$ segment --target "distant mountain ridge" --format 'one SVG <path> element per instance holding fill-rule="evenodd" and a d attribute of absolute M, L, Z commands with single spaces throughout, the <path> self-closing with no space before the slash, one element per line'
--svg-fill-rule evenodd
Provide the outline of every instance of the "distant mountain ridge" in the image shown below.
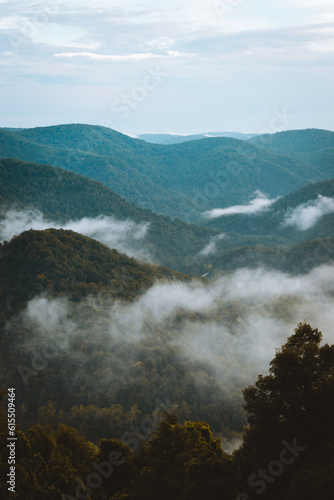
<path fill-rule="evenodd" d="M 215 137 L 169 145 L 150 144 L 124 135 L 104 127 L 74 124 L 38 128 L 12 132 L 0 130 L 0 157 L 6 158 L 10 157 L 37 163 L 48 163 L 80 174 L 99 181 L 108 186 L 129 201 L 163 214 L 178 217 L 188 222 L 199 220 L 203 211 L 218 207 L 224 207 L 249 201 L 255 191 L 260 190 L 273 197 L 286 194 L 310 183 L 324 180 L 333 177 L 333 164 L 327 164 L 322 155 L 321 167 L 315 160 L 310 162 L 285 153 L 284 148 L 274 152 L 260 145 L 255 145 L 248 141 L 224 137 Z M 334 143 L 334 132 L 323 131 L 328 145 Z M 317 151 L 313 149 L 312 155 L 316 155 Z M 301 130 L 301 136 L 306 135 Z"/>
<path fill-rule="evenodd" d="M 207 132 L 209 133 L 189 134 L 180 135 L 176 134 L 151 134 L 149 133 L 137 135 L 138 139 L 146 140 L 144 141 L 155 144 L 176 144 L 192 140 L 198 140 L 207 138 L 212 137 L 227 137 L 242 140 L 247 140 L 258 135 L 258 134 L 247 133 L 229 132 Z"/>

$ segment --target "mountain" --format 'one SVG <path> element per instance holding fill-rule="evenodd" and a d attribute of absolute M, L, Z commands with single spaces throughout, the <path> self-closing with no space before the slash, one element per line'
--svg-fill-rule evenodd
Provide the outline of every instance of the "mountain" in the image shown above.
<path fill-rule="evenodd" d="M 333 214 L 325 214 L 316 225 L 302 232 L 294 227 L 283 227 L 282 223 L 288 211 L 317 199 L 318 195 L 334 197 L 333 180 L 309 185 L 276 201 L 269 211 L 256 215 L 232 215 L 204 221 L 200 225 L 188 224 L 180 220 L 158 215 L 129 203 L 101 183 L 59 168 L 8 159 L 0 161 L 0 233 L 5 224 L 17 228 L 15 235 L 31 227 L 39 228 L 41 216 L 45 217 L 43 227 L 65 227 L 68 222 L 77 232 L 82 227 L 99 225 L 101 217 L 112 217 L 114 221 L 102 228 L 103 237 L 101 241 L 105 241 L 106 233 L 119 231 L 123 224 L 137 224 L 141 227 L 146 226 L 147 230 L 141 239 L 130 238 L 125 234 L 126 247 L 118 240 L 111 246 L 126 252 L 136 250 L 129 255 L 141 255 L 146 261 L 161 264 L 182 272 L 198 275 L 208 274 L 213 277 L 218 270 L 231 270 L 239 260 L 239 255 L 252 255 L 251 262 L 273 264 L 277 269 L 292 270 L 281 258 L 268 260 L 267 255 L 281 255 L 284 246 L 302 241 L 320 239 L 333 235 Z M 87 235 L 98 238 L 100 234 L 91 230 Z M 87 221 L 82 225 L 78 225 L 78 221 Z M 25 222 L 22 226 L 22 217 Z"/>
<path fill-rule="evenodd" d="M 302 130 L 292 130 L 280 132 L 271 135 L 267 134 L 251 138 L 249 142 L 267 150 L 269 150 L 279 154 L 287 154 L 293 156 L 297 156 L 301 154 L 308 153 L 317 152 L 325 149 L 334 147 L 334 132 L 320 129 L 306 129 Z"/>
<path fill-rule="evenodd" d="M 79 301 L 87 296 L 106 295 L 110 299 L 132 300 L 144 291 L 151 287 L 157 279 L 173 279 L 184 280 L 185 276 L 167 268 L 138 263 L 135 259 L 119 253 L 115 250 L 111 250 L 95 240 L 71 231 L 49 229 L 42 231 L 28 230 L 15 237 L 8 243 L 0 244 L 0 265 L 1 269 L 0 278 L 0 308 L 2 318 L 11 316 L 19 311 L 32 298 L 39 295 L 46 295 L 51 297 L 66 296 L 72 300 Z"/>
<path fill-rule="evenodd" d="M 292 130 L 278 133 L 271 135 L 265 135 L 251 138 L 249 142 L 271 153 L 287 155 L 291 156 L 309 165 L 317 165 L 320 170 L 329 178 L 333 176 L 334 148 L 334 132 L 320 129 L 307 129 L 303 130 Z"/>
<path fill-rule="evenodd" d="M 247 202 L 257 189 L 271 196 L 283 195 L 310 183 L 330 178 L 329 171 L 322 171 L 316 163 L 310 164 L 288 155 L 269 151 L 245 141 L 224 137 L 209 138 L 172 145 L 149 144 L 143 141 L 131 138 L 107 128 L 101 127 L 75 124 L 29 129 L 13 132 L 0 130 L 0 157 L 5 158 L 11 157 L 38 163 L 48 163 L 100 181 L 128 200 L 160 213 L 180 218 L 188 222 L 199 220 L 201 213 L 206 210 Z"/>
<path fill-rule="evenodd" d="M 208 132 L 210 133 L 205 133 L 189 135 L 167 134 L 142 134 L 138 135 L 138 138 L 150 143 L 155 144 L 176 144 L 192 140 L 196 140 L 203 139 L 210 137 L 228 137 L 241 140 L 247 140 L 257 135 L 258 134 L 252 134 L 232 132 Z"/>
<path fill-rule="evenodd" d="M 235 399 L 240 399 L 240 390 L 217 382 L 210 370 L 199 360 L 187 360 L 177 342 L 183 338 L 179 332 L 202 327 L 207 322 L 224 321 L 228 324 L 240 312 L 238 304 L 233 305 L 222 298 L 219 308 L 212 297 L 206 281 L 197 279 L 195 284 L 186 276 L 163 267 L 141 264 L 91 239 L 71 231 L 50 229 L 42 231 L 29 230 L 0 246 L 0 347 L 3 358 L 0 369 L 0 386 L 17 387 L 21 394 L 16 416 L 26 425 L 38 419 L 52 425 L 60 420 L 75 426 L 96 442 L 103 436 L 120 436 L 145 418 L 157 416 L 156 412 L 171 400 L 182 403 L 178 413 L 198 415 L 199 419 L 208 418 L 218 431 L 225 427 L 238 431 L 244 422 L 244 414 Z M 201 376 L 205 385 L 205 391 L 197 382 Z"/>
<path fill-rule="evenodd" d="M 148 230 L 142 243 L 150 254 L 155 262 L 180 270 L 204 272 L 196 256 L 219 231 L 186 223 L 178 219 L 173 220 L 168 217 L 159 215 L 130 203 L 107 187 L 98 182 L 65 170 L 47 165 L 42 165 L 9 159 L 0 160 L 0 209 L 3 219 L 6 212 L 13 207 L 18 211 L 26 211 L 32 209 L 40 211 L 46 219 L 60 223 L 81 219 L 85 217 L 96 218 L 100 216 L 112 216 L 119 221 L 129 220 L 138 223 L 148 224 Z"/>
<path fill-rule="evenodd" d="M 232 272 L 242 268 L 252 269 L 265 268 L 298 275 L 304 274 L 321 265 L 334 263 L 334 237 L 315 239 L 291 245 L 281 245 L 265 246 L 261 245 L 253 246 L 243 246 L 228 250 L 220 250 L 210 257 L 210 264 L 217 274 L 220 270 L 226 272 Z"/>
<path fill-rule="evenodd" d="M 241 234 L 266 235 L 279 236 L 292 243 L 334 236 L 334 179 L 310 184 L 279 199 L 266 210 L 255 214 L 240 214 L 226 215 L 204 221 L 203 225 L 223 231 Z"/>
<path fill-rule="evenodd" d="M 254 214 L 232 214 L 210 219 L 202 222 L 205 226 L 218 229 L 227 237 L 223 241 L 225 248 L 218 248 L 210 257 L 210 264 L 216 273 L 219 269 L 226 271 L 233 271 L 241 267 L 254 268 L 262 266 L 296 274 L 308 272 L 313 268 L 324 263 L 334 262 L 334 179 L 324 182 L 311 184 L 285 196 L 276 201 L 265 211 Z M 239 245 L 239 248 L 228 248 L 227 244 L 230 231 L 253 239 L 256 243 L 251 246 L 247 243 Z M 260 239 L 268 238 L 266 245 Z"/>

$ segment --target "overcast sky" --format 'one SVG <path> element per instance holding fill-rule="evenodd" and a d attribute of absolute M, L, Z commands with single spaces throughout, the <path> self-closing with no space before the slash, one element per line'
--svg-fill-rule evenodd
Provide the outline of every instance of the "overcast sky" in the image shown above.
<path fill-rule="evenodd" d="M 121 132 L 132 134 L 152 132 L 194 133 L 219 131 L 260 132 L 302 128 L 321 128 L 333 130 L 334 46 L 334 0 L 121 0 L 41 0 L 0 0 L 0 126 L 15 127 L 28 127 L 77 122 L 109 126 Z"/>

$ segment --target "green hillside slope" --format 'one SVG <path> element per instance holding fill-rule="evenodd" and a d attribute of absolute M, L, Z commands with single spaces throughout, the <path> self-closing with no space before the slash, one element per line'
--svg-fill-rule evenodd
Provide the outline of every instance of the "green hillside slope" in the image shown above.
<path fill-rule="evenodd" d="M 308 183 L 327 179 L 329 174 L 320 170 L 316 165 L 308 164 L 285 154 L 267 151 L 248 142 L 224 137 L 211 138 L 174 145 L 155 145 L 125 136 L 108 128 L 84 125 L 63 125 L 51 127 L 45 127 L 14 132 L 0 131 L 0 156 L 17 158 L 38 163 L 47 163 L 70 170 L 102 182 L 127 199 L 152 210 L 190 221 L 198 219 L 202 211 L 248 201 L 255 190 L 261 190 L 271 196 L 286 194 Z"/>
<path fill-rule="evenodd" d="M 43 215 L 51 220 L 63 222 L 70 220 L 77 220 L 84 217 L 112 216 L 119 220 L 125 220 L 129 219 L 138 223 L 149 223 L 149 229 L 145 237 L 144 244 L 156 262 L 178 270 L 191 271 L 194 264 L 194 258 L 208 242 L 210 237 L 216 235 L 218 231 L 187 224 L 180 220 L 173 220 L 165 216 L 160 216 L 128 202 L 123 198 L 102 184 L 65 170 L 45 165 L 41 165 L 14 160 L 0 160 L 0 200 L 2 204 L 2 214 L 10 207 L 14 205 L 17 209 L 35 208 L 41 211 Z"/>
<path fill-rule="evenodd" d="M 0 252 L 1 258 L 0 289 L 1 293 L 0 308 L 6 317 L 11 316 L 30 299 L 39 294 L 46 294 L 53 297 L 65 295 L 73 300 L 80 300 L 88 295 L 95 296 L 102 294 L 114 299 L 132 300 L 145 290 L 152 286 L 157 279 L 177 279 L 182 281 L 185 277 L 180 273 L 174 272 L 165 267 L 161 267 L 138 263 L 135 259 L 126 256 L 108 248 L 96 241 L 71 231 L 48 229 L 44 231 L 29 230 L 14 238 L 8 243 L 0 244 Z"/>
<path fill-rule="evenodd" d="M 285 225 L 285 222 L 289 216 L 298 207 L 316 205 L 319 194 L 320 195 L 334 200 L 334 179 L 317 183 L 313 183 L 283 197 L 278 200 L 265 212 L 250 215 L 244 214 L 236 214 L 210 219 L 202 222 L 206 226 L 228 232 L 233 231 L 240 234 L 267 235 L 278 236 L 282 237 L 288 242 L 296 242 L 328 237 L 329 236 L 334 236 L 334 213 L 325 214 L 317 220 L 313 226 L 305 230 L 301 230 L 295 227 Z"/>
<path fill-rule="evenodd" d="M 267 135 L 251 138 L 249 142 L 271 153 L 278 154 L 288 155 L 293 157 L 304 163 L 316 168 L 329 178 L 333 177 L 334 173 L 334 132 L 320 129 L 308 129 L 304 130 L 294 130 L 282 132 L 271 135 Z"/>

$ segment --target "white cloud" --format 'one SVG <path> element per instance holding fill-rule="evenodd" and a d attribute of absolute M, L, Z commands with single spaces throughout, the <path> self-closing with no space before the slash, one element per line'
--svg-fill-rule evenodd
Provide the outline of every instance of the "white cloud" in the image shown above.
<path fill-rule="evenodd" d="M 32 210 L 18 211 L 13 209 L 8 211 L 4 216 L 0 222 L 0 241 L 9 241 L 12 237 L 30 229 L 40 230 L 44 230 L 48 228 L 71 230 L 97 240 L 112 249 L 113 248 L 132 257 L 141 258 L 148 258 L 148 255 L 143 245 L 143 241 L 149 228 L 149 224 L 141 223 L 138 224 L 130 220 L 119 221 L 110 216 L 100 216 L 96 218 L 90 218 L 86 217 L 80 220 L 67 222 L 63 224 L 53 221 L 47 220 L 40 211 Z"/>
<path fill-rule="evenodd" d="M 222 234 L 212 237 L 210 241 L 199 253 L 200 256 L 207 256 L 216 252 L 218 242 L 224 238 L 225 238 L 225 234 L 224 233 L 220 233 Z"/>
<path fill-rule="evenodd" d="M 288 211 L 283 222 L 283 226 L 294 226 L 301 231 L 304 231 L 314 226 L 320 219 L 324 215 L 334 212 L 334 199 L 320 195 L 319 194 L 317 199 L 308 202 Z"/>
<path fill-rule="evenodd" d="M 203 373 L 212 377 L 210 384 L 217 384 L 222 388 L 235 384 L 239 387 L 253 383 L 259 373 L 265 373 L 268 369 L 268 364 L 275 354 L 275 349 L 281 346 L 299 322 L 304 320 L 323 331 L 325 342 L 334 343 L 333 329 L 334 313 L 333 303 L 334 291 L 334 267 L 326 265 L 312 270 L 308 275 L 296 276 L 263 270 L 240 270 L 205 286 L 197 280 L 187 284 L 178 282 L 158 283 L 132 303 L 111 302 L 102 304 L 91 299 L 74 304 L 65 299 L 36 298 L 31 301 L 21 316 L 34 333 L 25 345 L 34 350 L 40 339 L 61 345 L 71 360 L 79 354 L 72 341 L 82 337 L 85 344 L 94 343 L 94 349 L 105 351 L 110 350 L 114 354 L 103 367 L 105 379 L 110 380 L 121 366 L 122 372 L 127 372 L 131 364 L 139 360 L 142 346 L 150 346 L 149 352 L 153 359 L 169 352 L 177 367 L 180 361 L 184 370 L 190 374 L 199 388 L 203 382 Z M 83 374 L 91 358 L 83 355 L 82 360 Z M 178 384 L 177 377 L 169 383 Z M 90 308 L 94 310 L 94 315 L 90 314 Z"/>
<path fill-rule="evenodd" d="M 69 53 L 60 53 L 54 54 L 54 57 L 63 57 L 67 58 L 80 57 L 98 60 L 102 61 L 117 62 L 129 61 L 133 60 L 134 61 L 138 61 L 152 58 L 153 57 L 162 57 L 159 55 L 155 55 L 151 53 L 142 54 L 138 53 L 138 54 L 114 55 L 100 54 L 88 52 L 73 52 Z"/>
<path fill-rule="evenodd" d="M 13 66 L 2 73 L 3 83 L 2 126 L 40 126 L 45 124 L 82 122 L 98 124 L 108 118 L 114 128 L 126 133 L 174 131 L 196 133 L 200 130 L 250 130 L 255 133 L 268 125 L 272 108 L 287 105 L 298 118 L 293 128 L 317 127 L 332 128 L 328 104 L 333 83 L 331 74 L 333 39 L 330 31 L 329 2 L 309 3 L 284 0 L 280 2 L 257 1 L 193 0 L 169 0 L 168 5 L 163 0 L 138 2 L 134 0 L 116 1 L 52 1 L 45 4 L 46 15 L 42 14 L 41 3 L 13 0 L 2 4 L 0 26 L 0 52 L 13 51 Z M 112 102 L 145 72 L 144 63 L 151 58 L 160 58 L 171 77 L 149 101 L 125 120 L 121 121 L 109 111 Z"/>
<path fill-rule="evenodd" d="M 163 54 L 158 54 L 150 52 L 146 53 L 136 53 L 132 54 L 116 55 L 100 54 L 89 52 L 80 52 L 60 53 L 54 54 L 54 57 L 66 57 L 64 58 L 82 57 L 102 61 L 113 62 L 136 61 L 140 61 L 148 59 L 157 58 L 170 57 L 174 58 L 183 57 L 188 57 L 193 55 L 170 50 Z"/>
<path fill-rule="evenodd" d="M 269 208 L 277 199 L 270 199 L 265 195 L 259 191 L 255 193 L 258 197 L 252 200 L 248 205 L 237 205 L 222 209 L 214 209 L 203 213 L 203 216 L 207 218 L 216 218 L 222 216 L 237 214 L 256 214 L 265 210 Z"/>

